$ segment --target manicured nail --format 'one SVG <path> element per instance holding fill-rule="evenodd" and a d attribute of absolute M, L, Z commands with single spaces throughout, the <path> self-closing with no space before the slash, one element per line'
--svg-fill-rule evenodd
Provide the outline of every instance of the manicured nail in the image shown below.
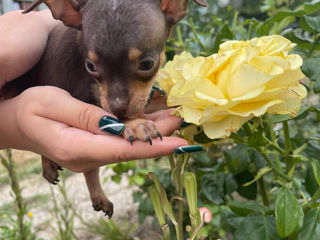
<path fill-rule="evenodd" d="M 147 107 L 150 103 L 154 94 L 154 90 L 152 88 L 147 102 L 147 103 L 145 107 Z"/>
<path fill-rule="evenodd" d="M 161 88 L 156 86 L 153 86 L 152 89 L 156 91 L 159 91 L 162 96 L 163 96 L 167 95 L 165 91 Z"/>
<path fill-rule="evenodd" d="M 125 128 L 124 124 L 119 121 L 119 120 L 109 116 L 105 116 L 103 117 L 102 117 L 99 123 L 99 129 L 110 134 L 120 136 Z"/>
<path fill-rule="evenodd" d="M 200 145 L 188 145 L 190 146 L 185 146 L 179 147 L 174 150 L 174 154 L 184 154 L 189 153 L 198 152 L 203 150 L 203 147 Z"/>
<path fill-rule="evenodd" d="M 184 121 L 182 121 L 180 127 L 180 128 L 184 128 L 192 124 Z"/>

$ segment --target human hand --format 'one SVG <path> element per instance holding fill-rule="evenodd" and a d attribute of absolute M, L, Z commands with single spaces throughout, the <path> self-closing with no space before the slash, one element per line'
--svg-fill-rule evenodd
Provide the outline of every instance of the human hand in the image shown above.
<path fill-rule="evenodd" d="M 7 82 L 12 80 L 23 74 L 33 67 L 39 60 L 46 46 L 48 37 L 53 28 L 58 24 L 62 24 L 58 21 L 53 19 L 50 11 L 48 10 L 37 12 L 33 12 L 23 15 L 21 11 L 15 11 L 5 14 L 0 17 L 0 32 L 2 33 L 0 36 L 0 46 L 2 46 L 0 50 L 0 88 Z"/>
<path fill-rule="evenodd" d="M 14 148 L 32 151 L 40 154 L 54 161 L 60 165 L 76 172 L 93 169 L 103 165 L 131 160 L 157 157 L 167 155 L 173 153 L 174 149 L 180 146 L 187 145 L 186 141 L 180 138 L 174 137 L 164 137 L 162 142 L 158 139 L 154 139 L 152 147 L 146 142 L 135 141 L 132 147 L 129 142 L 120 137 L 108 135 L 100 130 L 98 126 L 101 118 L 106 115 L 113 116 L 98 107 L 84 103 L 72 97 L 66 91 L 53 87 L 34 87 L 27 90 L 17 97 L 0 102 L 0 115 L 3 116 L 0 122 L 0 148 Z M 154 121 L 158 129 L 163 136 L 170 135 L 174 130 L 179 128 L 182 119 L 170 115 L 171 110 L 161 110 L 151 114 L 147 114 L 143 117 Z"/>

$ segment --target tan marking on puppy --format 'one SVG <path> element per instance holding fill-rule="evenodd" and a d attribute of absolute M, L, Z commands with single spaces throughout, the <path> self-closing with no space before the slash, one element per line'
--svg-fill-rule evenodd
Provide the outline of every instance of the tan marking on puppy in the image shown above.
<path fill-rule="evenodd" d="M 105 82 L 103 82 L 99 84 L 100 88 L 99 87 L 100 93 L 100 101 L 102 108 L 106 110 L 106 111 L 110 111 L 107 99 L 108 94 L 107 90 L 107 86 Z"/>
<path fill-rule="evenodd" d="M 88 54 L 89 59 L 95 63 L 97 63 L 99 59 L 99 58 L 95 52 L 91 50 L 90 51 L 89 49 Z"/>
<path fill-rule="evenodd" d="M 160 55 L 160 65 L 159 63 L 160 67 L 163 63 L 165 59 L 165 53 L 163 50 Z"/>
<path fill-rule="evenodd" d="M 132 48 L 129 50 L 128 57 L 130 61 L 135 61 L 140 57 L 142 53 L 139 49 L 136 48 Z"/>
<path fill-rule="evenodd" d="M 134 141 L 136 139 L 143 141 L 148 141 L 148 137 L 154 138 L 158 137 L 158 130 L 154 122 L 150 120 L 142 119 L 137 119 L 127 120 L 124 122 L 126 127 L 126 129 L 123 133 L 122 135 L 125 139 L 130 140 L 129 136 L 132 136 Z"/>
<path fill-rule="evenodd" d="M 129 91 L 130 97 L 129 107 L 127 111 L 127 115 L 129 119 L 135 118 L 143 113 L 145 109 L 145 104 L 146 106 L 150 93 L 151 89 L 156 79 L 156 75 L 152 79 L 147 82 L 144 82 L 136 79 L 131 82 L 130 85 Z"/>

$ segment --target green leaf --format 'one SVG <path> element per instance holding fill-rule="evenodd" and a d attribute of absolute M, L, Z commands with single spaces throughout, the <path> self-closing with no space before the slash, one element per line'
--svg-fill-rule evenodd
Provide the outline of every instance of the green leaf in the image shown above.
<path fill-rule="evenodd" d="M 313 1 L 305 3 L 304 6 L 304 10 L 307 14 L 311 14 L 319 10 L 320 8 L 320 0 L 313 0 Z"/>
<path fill-rule="evenodd" d="M 250 158 L 248 154 L 248 147 L 242 144 L 240 144 L 235 147 L 229 150 L 224 151 L 224 155 L 227 163 L 228 168 L 232 173 L 237 174 L 247 170 L 250 162 Z"/>
<path fill-rule="evenodd" d="M 302 10 L 293 11 L 287 10 L 283 10 L 278 12 L 274 15 L 265 21 L 269 23 L 272 22 L 278 22 L 285 18 L 286 17 L 292 16 L 296 17 L 300 17 L 304 15 L 305 12 Z"/>
<path fill-rule="evenodd" d="M 253 134 L 248 138 L 248 142 L 247 143 L 249 147 L 254 147 L 265 146 L 267 143 L 267 141 L 263 135 L 263 131 L 258 131 L 260 132 L 257 132 Z"/>
<path fill-rule="evenodd" d="M 302 227 L 304 222 L 304 214 L 303 209 L 301 206 L 299 209 L 299 213 L 300 217 L 296 228 L 295 231 L 296 234 Z"/>
<path fill-rule="evenodd" d="M 220 45 L 221 44 L 226 40 L 234 39 L 233 38 L 233 34 L 229 26 L 229 24 L 224 24 L 224 25 L 221 29 L 219 33 L 217 34 L 215 42 L 215 46 L 213 50 L 214 52 L 218 52 Z"/>
<path fill-rule="evenodd" d="M 183 186 L 185 190 L 186 195 L 189 208 L 189 210 L 190 216 L 195 217 L 196 217 L 198 212 L 197 203 L 197 183 L 195 174 L 191 172 L 185 172 L 183 175 Z"/>
<path fill-rule="evenodd" d="M 305 217 L 303 226 L 298 235 L 298 240 L 319 240 L 320 238 L 320 209 L 318 208 L 314 209 L 313 209 L 308 212 Z"/>
<path fill-rule="evenodd" d="M 153 185 L 149 187 L 148 190 L 150 197 L 151 200 L 157 217 L 159 223 L 162 228 L 166 223 L 165 219 L 164 212 L 160 199 L 160 196 L 155 186 L 156 185 Z"/>
<path fill-rule="evenodd" d="M 269 167 L 265 167 L 260 169 L 259 170 L 257 174 L 253 180 L 242 185 L 244 186 L 248 186 L 255 182 L 259 179 L 265 174 L 271 171 L 273 169 Z"/>
<path fill-rule="evenodd" d="M 299 222 L 301 222 L 300 218 L 303 218 L 303 212 L 301 208 L 301 206 L 296 198 L 292 192 L 287 188 L 283 186 L 277 195 L 275 207 L 275 212 L 278 232 L 281 237 L 287 237 L 293 233 L 297 228 L 299 224 Z"/>
<path fill-rule="evenodd" d="M 315 93 L 316 93 L 320 92 L 320 57 L 312 57 L 304 60 L 304 62 L 302 68 L 303 73 L 312 81 L 315 81 L 314 87 L 313 89 Z"/>
<path fill-rule="evenodd" d="M 320 91 L 320 81 L 317 81 L 314 83 L 313 90 L 315 93 L 319 93 Z"/>
<path fill-rule="evenodd" d="M 320 163 L 319 161 L 314 159 L 310 159 L 310 164 L 312 168 L 314 177 L 320 187 Z"/>
<path fill-rule="evenodd" d="M 170 218 L 171 222 L 175 225 L 177 225 L 177 222 L 171 205 L 169 201 L 168 200 L 166 192 L 159 180 L 158 176 L 157 175 L 153 173 L 149 173 L 149 178 L 153 181 L 160 196 L 160 200 L 164 210 L 168 217 Z"/>
<path fill-rule="evenodd" d="M 309 166 L 308 166 L 305 179 L 305 185 L 306 189 L 309 194 L 310 195 L 312 196 L 316 191 L 318 187 L 317 181 L 316 181 L 314 176 L 313 173 L 312 168 Z"/>
<path fill-rule="evenodd" d="M 297 115 L 298 116 L 292 117 L 291 116 L 287 114 L 278 115 L 274 115 L 268 120 L 273 124 L 278 123 L 299 118 L 303 115 L 306 114 L 309 107 L 310 106 L 306 106 L 302 105 Z"/>
<path fill-rule="evenodd" d="M 224 202 L 223 198 L 224 196 L 224 175 L 221 171 L 216 174 L 207 174 L 202 177 L 201 186 L 201 190 L 208 200 L 214 203 L 219 204 L 220 204 Z"/>
<path fill-rule="evenodd" d="M 312 81 L 320 81 L 320 57 L 312 57 L 304 59 L 303 65 L 301 69 L 302 69 L 303 73 Z"/>
<path fill-rule="evenodd" d="M 269 34 L 270 28 L 269 24 L 265 22 L 262 22 L 258 24 L 255 30 L 255 35 L 258 36 L 264 36 Z"/>
<path fill-rule="evenodd" d="M 296 32 L 289 32 L 286 36 L 288 39 L 297 44 L 298 44 L 298 47 L 307 50 L 305 51 L 310 51 L 313 45 L 313 41 L 312 41 L 308 39 L 303 38 L 295 33 Z M 315 50 L 320 50 L 320 44 L 316 45 Z"/>
<path fill-rule="evenodd" d="M 121 175 L 115 175 L 111 177 L 112 181 L 118 184 L 120 184 L 121 180 Z"/>
<path fill-rule="evenodd" d="M 310 28 L 311 30 L 312 28 L 313 32 L 315 32 L 319 33 L 320 31 L 320 16 L 313 17 L 311 16 L 305 16 L 307 15 L 303 16 L 305 22 Z"/>
<path fill-rule="evenodd" d="M 309 25 L 306 21 L 304 17 L 303 16 L 300 20 L 299 24 L 302 29 L 310 33 L 313 33 L 314 31 Z"/>
<path fill-rule="evenodd" d="M 130 184 L 134 183 L 138 185 L 138 186 L 142 186 L 145 182 L 145 178 L 143 176 L 136 174 L 132 176 L 130 176 L 129 180 L 130 178 Z"/>
<path fill-rule="evenodd" d="M 260 216 L 248 216 L 250 217 L 246 217 L 240 224 L 240 227 L 236 229 L 235 236 L 235 240 L 279 240 L 281 239 L 277 233 L 275 220 L 273 216 L 266 216 L 268 217 Z"/>
<path fill-rule="evenodd" d="M 240 228 L 241 222 L 247 217 L 240 217 L 228 209 L 221 212 L 221 226 L 223 226 L 224 230 L 228 231 L 229 232 L 235 232 L 236 230 L 236 229 Z"/>
<path fill-rule="evenodd" d="M 250 154 L 249 152 L 250 158 L 253 164 L 257 170 L 266 166 L 266 162 L 265 161 L 259 152 L 256 151 L 251 151 Z"/>
<path fill-rule="evenodd" d="M 313 158 L 320 161 L 320 156 L 319 151 L 320 153 L 320 147 L 318 143 L 315 143 L 314 141 L 312 142 L 308 142 L 308 145 L 304 152 L 308 158 Z"/>
<path fill-rule="evenodd" d="M 199 134 L 194 135 L 194 141 L 196 141 L 196 142 L 201 144 L 205 144 L 215 141 L 215 140 L 208 138 L 204 132 L 203 130 L 202 132 L 198 133 Z"/>
<path fill-rule="evenodd" d="M 227 173 L 229 174 L 225 175 L 224 184 L 224 194 L 230 194 L 237 190 L 238 186 L 237 182 L 236 182 L 231 173 Z"/>
<path fill-rule="evenodd" d="M 259 204 L 255 202 L 248 202 L 232 201 L 234 202 L 230 202 L 229 205 L 230 209 L 235 213 L 240 216 L 246 216 L 252 213 L 259 213 L 264 214 L 269 211 L 271 210 L 271 209 L 265 206 Z"/>
<path fill-rule="evenodd" d="M 230 133 L 232 134 L 228 137 L 232 139 L 234 139 L 232 140 L 236 143 L 244 143 L 244 141 L 243 137 L 239 135 L 236 133 Z"/>
<path fill-rule="evenodd" d="M 242 196 L 250 200 L 255 200 L 257 195 L 257 183 L 255 182 L 252 184 L 248 186 L 243 186 L 243 184 L 250 181 L 254 179 L 254 177 L 249 171 L 245 171 L 241 173 L 236 175 L 235 176 L 236 181 L 239 187 L 238 186 L 237 192 Z"/>

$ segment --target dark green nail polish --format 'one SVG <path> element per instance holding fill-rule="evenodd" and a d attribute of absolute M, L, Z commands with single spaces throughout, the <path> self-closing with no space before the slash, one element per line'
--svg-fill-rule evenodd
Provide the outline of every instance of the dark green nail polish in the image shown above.
<path fill-rule="evenodd" d="M 154 89 L 151 89 L 150 95 L 149 96 L 150 101 L 151 100 L 154 94 Z"/>
<path fill-rule="evenodd" d="M 154 94 L 154 90 L 152 88 L 147 102 L 147 103 L 145 107 L 147 107 L 150 103 Z"/>
<path fill-rule="evenodd" d="M 161 92 L 159 93 L 164 96 L 165 94 L 166 96 L 166 92 L 161 88 L 156 86 L 151 87 L 153 88 L 153 90 Z"/>
<path fill-rule="evenodd" d="M 99 129 L 110 134 L 120 136 L 125 128 L 124 124 L 119 121 L 119 120 L 109 116 L 105 116 L 103 117 L 102 117 L 99 123 Z"/>
<path fill-rule="evenodd" d="M 188 145 L 190 146 L 185 146 L 179 147 L 174 150 L 174 154 L 185 154 L 189 153 L 198 152 L 203 150 L 203 147 L 200 145 Z"/>
<path fill-rule="evenodd" d="M 180 127 L 180 128 L 184 128 L 192 124 L 184 121 L 182 121 Z"/>

